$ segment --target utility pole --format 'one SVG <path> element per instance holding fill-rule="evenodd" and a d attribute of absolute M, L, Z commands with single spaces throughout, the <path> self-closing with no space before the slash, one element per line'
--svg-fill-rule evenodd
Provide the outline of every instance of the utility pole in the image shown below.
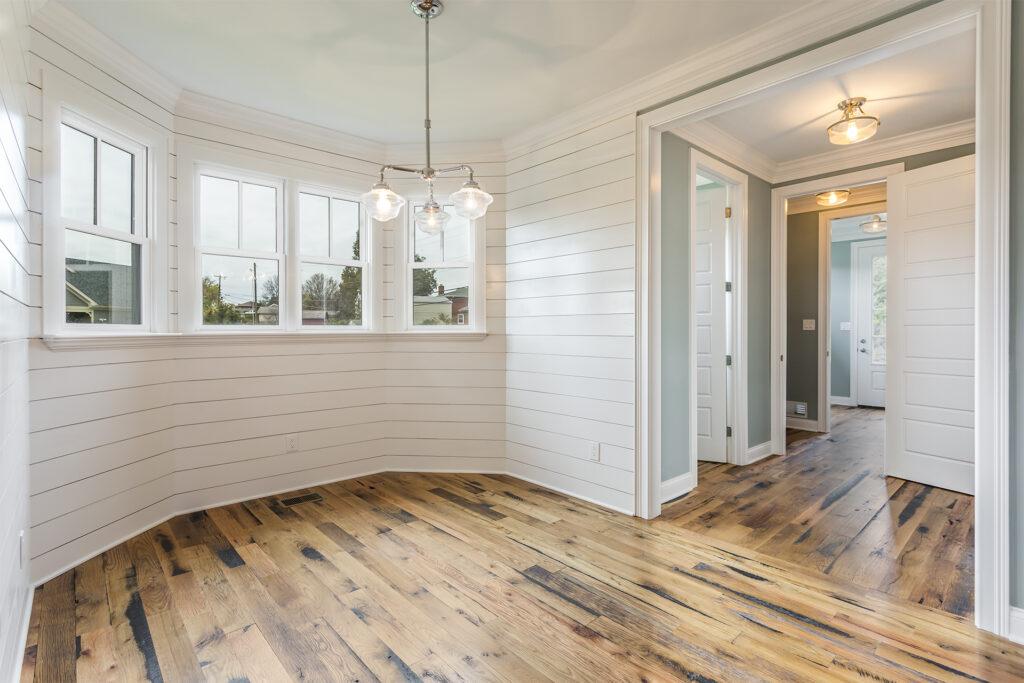
<path fill-rule="evenodd" d="M 254 260 L 252 267 L 253 279 L 253 308 L 252 306 L 253 324 L 257 325 L 257 265 Z"/>

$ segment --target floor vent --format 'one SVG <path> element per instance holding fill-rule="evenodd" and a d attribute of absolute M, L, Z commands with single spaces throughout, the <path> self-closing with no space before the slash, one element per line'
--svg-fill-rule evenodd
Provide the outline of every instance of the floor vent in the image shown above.
<path fill-rule="evenodd" d="M 323 500 L 322 496 L 317 493 L 312 493 L 303 495 L 279 500 L 281 504 L 286 507 L 289 507 L 308 502 L 319 502 Z"/>

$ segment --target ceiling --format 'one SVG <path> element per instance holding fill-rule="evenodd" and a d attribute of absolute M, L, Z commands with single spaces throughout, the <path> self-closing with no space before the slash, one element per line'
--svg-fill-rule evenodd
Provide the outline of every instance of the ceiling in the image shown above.
<path fill-rule="evenodd" d="M 861 223 L 871 220 L 874 215 L 878 215 L 883 220 L 887 220 L 887 212 L 876 213 L 867 212 L 862 215 L 833 219 L 830 223 L 832 242 L 851 241 L 866 239 L 875 239 L 886 236 L 884 232 L 872 234 L 864 233 L 860 226 Z"/>
<path fill-rule="evenodd" d="M 872 142 L 974 118 L 974 84 L 975 54 L 973 33 L 962 32 L 853 68 L 837 75 L 823 76 L 812 74 L 792 86 L 770 90 L 766 95 L 737 108 L 709 118 L 708 122 L 777 163 L 790 161 L 839 149 L 827 142 L 826 127 L 840 118 L 837 103 L 849 97 L 862 96 L 868 98 L 864 112 L 880 117 L 881 125 Z"/>
<path fill-rule="evenodd" d="M 385 143 L 419 142 L 423 133 L 423 25 L 410 11 L 407 0 L 144 0 L 64 0 L 64 5 L 184 89 Z M 498 140 L 602 95 L 808 4 L 810 0 L 522 0 L 509 3 L 486 0 L 448 0 L 443 16 L 431 23 L 432 136 L 439 141 Z"/>

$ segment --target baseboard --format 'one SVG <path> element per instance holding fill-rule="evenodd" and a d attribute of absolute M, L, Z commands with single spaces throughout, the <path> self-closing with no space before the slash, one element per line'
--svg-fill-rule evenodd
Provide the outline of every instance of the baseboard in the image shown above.
<path fill-rule="evenodd" d="M 404 472 L 450 474 L 501 474 L 543 487 L 564 495 L 591 503 L 615 512 L 633 516 L 635 510 L 629 509 L 574 492 L 548 482 L 538 480 L 510 470 L 507 466 L 494 467 L 493 458 L 463 458 L 439 457 L 380 455 L 366 460 L 367 468 L 344 476 L 310 480 L 285 486 L 269 486 L 266 490 L 247 491 L 243 496 L 229 495 L 222 498 L 209 497 L 198 503 L 185 502 L 189 493 L 174 494 L 168 500 L 171 511 L 147 520 L 136 529 L 118 536 L 83 555 L 64 560 L 43 570 L 44 574 L 38 577 L 32 571 L 31 587 L 38 586 L 124 542 L 179 515 L 284 493 L 299 489 L 323 485 L 351 479 L 392 472 Z"/>
<path fill-rule="evenodd" d="M 749 465 L 773 454 L 771 440 L 758 445 L 748 448 L 748 449 L 745 455 L 745 460 L 744 464 Z"/>
<path fill-rule="evenodd" d="M 1010 606 L 1009 631 L 1008 638 L 1013 641 L 1019 643 L 1024 644 L 1024 608 Z"/>
<path fill-rule="evenodd" d="M 815 432 L 819 432 L 819 425 L 817 420 L 787 416 L 786 419 L 786 427 L 789 428 Z"/>
<path fill-rule="evenodd" d="M 664 503 L 675 499 L 692 490 L 695 486 L 695 480 L 694 473 L 689 472 L 665 481 L 661 482 L 661 491 L 660 502 Z"/>
<path fill-rule="evenodd" d="M 835 396 L 830 396 L 830 403 L 833 405 L 840 405 L 845 406 L 856 407 L 857 403 L 853 398 L 849 397 Z"/>
<path fill-rule="evenodd" d="M 25 599 L 18 641 L 21 645 L 16 651 L 16 659 L 14 665 L 14 674 L 12 681 L 16 682 L 21 680 L 21 674 L 24 662 L 24 645 L 27 641 L 31 618 L 32 605 L 34 594 L 33 586 L 29 585 Z"/>

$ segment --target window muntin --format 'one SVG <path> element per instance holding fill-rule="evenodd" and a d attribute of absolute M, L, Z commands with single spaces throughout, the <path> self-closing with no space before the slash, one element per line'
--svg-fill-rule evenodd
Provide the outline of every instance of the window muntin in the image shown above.
<path fill-rule="evenodd" d="M 63 266 L 64 323 L 69 325 L 140 326 L 145 321 L 144 286 L 149 238 L 146 222 L 146 148 L 98 124 L 65 110 L 60 125 L 59 218 L 64 251 Z"/>
<path fill-rule="evenodd" d="M 199 295 L 195 304 L 199 306 L 199 324 L 204 327 L 228 327 L 279 328 L 282 323 L 281 284 L 284 280 L 283 219 L 282 205 L 283 183 L 220 170 L 199 170 L 197 184 L 198 247 L 197 252 Z"/>
<path fill-rule="evenodd" d="M 318 190 L 303 189 L 298 192 L 299 298 L 301 309 L 300 325 L 304 328 L 346 326 L 367 327 L 365 298 L 368 287 L 369 262 L 365 257 L 365 243 L 366 221 L 358 201 Z"/>
<path fill-rule="evenodd" d="M 410 325 L 414 328 L 424 328 L 432 326 L 451 327 L 465 327 L 472 324 L 471 312 L 480 296 L 474 285 L 475 277 L 473 222 L 455 214 L 451 206 L 442 208 L 452 216 L 444 230 L 436 235 L 429 235 L 415 228 L 414 221 L 409 220 L 410 250 L 411 258 L 407 265 L 409 302 L 407 308 Z M 410 212 L 412 216 L 422 207 L 415 205 Z"/>

